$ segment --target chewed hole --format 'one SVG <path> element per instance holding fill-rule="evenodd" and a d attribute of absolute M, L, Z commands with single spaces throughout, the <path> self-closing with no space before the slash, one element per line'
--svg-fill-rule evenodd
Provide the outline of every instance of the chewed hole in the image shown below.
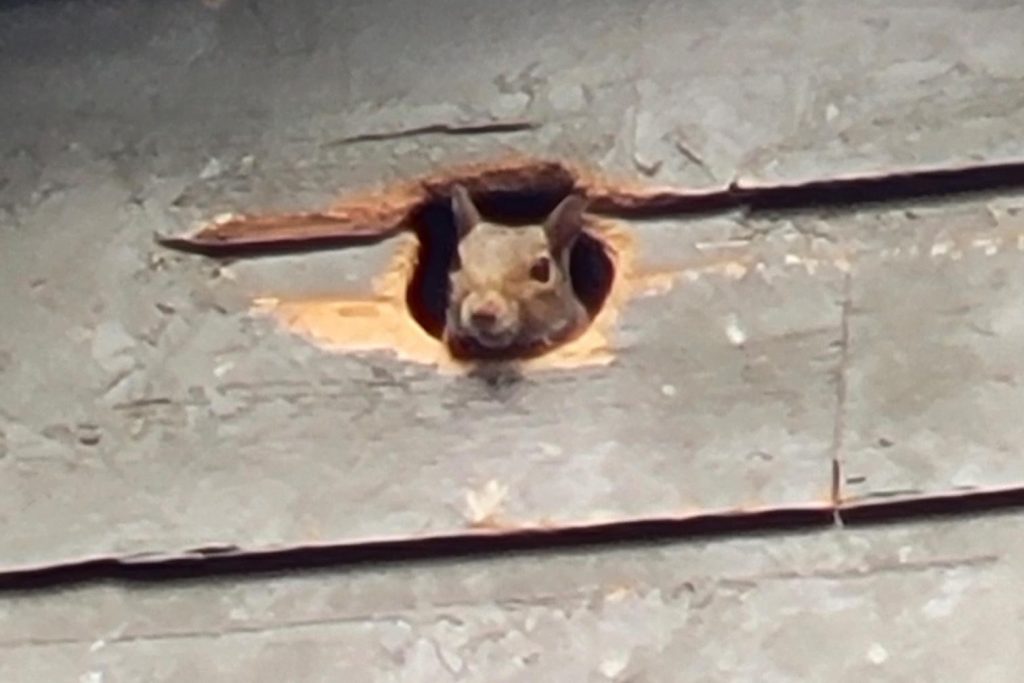
<path fill-rule="evenodd" d="M 409 219 L 419 243 L 416 266 L 406 292 L 406 300 L 411 317 L 431 336 L 442 339 L 449 298 L 449 268 L 456 253 L 457 234 L 449 196 L 439 194 L 414 210 Z M 541 223 L 572 190 L 571 186 L 559 183 L 552 186 L 513 191 L 472 192 L 473 200 L 484 219 L 497 223 L 513 226 Z M 577 240 L 570 257 L 570 275 L 575 293 L 593 320 L 605 303 L 613 285 L 615 268 L 605 243 L 586 230 Z"/>

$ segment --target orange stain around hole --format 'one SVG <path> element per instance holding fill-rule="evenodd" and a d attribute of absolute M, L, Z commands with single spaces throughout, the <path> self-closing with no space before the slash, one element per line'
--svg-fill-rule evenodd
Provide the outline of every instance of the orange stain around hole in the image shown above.
<path fill-rule="evenodd" d="M 476 363 L 453 358 L 445 344 L 429 334 L 413 319 L 407 307 L 406 289 L 417 265 L 418 241 L 413 235 L 404 234 L 395 239 L 401 240 L 390 268 L 373 281 L 371 294 L 365 297 L 289 299 L 263 297 L 253 301 L 253 312 L 271 317 L 287 331 L 299 335 L 325 350 L 348 353 L 390 351 L 403 361 L 432 365 L 442 372 L 468 372 Z M 516 362 L 524 370 L 569 369 L 610 364 L 614 357 L 612 340 L 616 321 L 629 300 L 637 296 L 664 294 L 672 287 L 680 272 L 639 273 L 636 267 L 636 246 L 632 235 L 613 221 L 596 221 L 589 232 L 605 244 L 614 265 L 614 274 L 611 289 L 602 307 L 588 327 L 580 336 L 537 357 Z"/>

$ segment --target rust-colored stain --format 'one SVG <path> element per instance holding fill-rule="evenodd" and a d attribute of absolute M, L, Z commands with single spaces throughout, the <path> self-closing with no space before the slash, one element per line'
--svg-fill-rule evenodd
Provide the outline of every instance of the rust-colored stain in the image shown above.
<path fill-rule="evenodd" d="M 476 196 L 542 193 L 555 197 L 578 191 L 587 197 L 592 219 L 590 231 L 607 246 L 616 270 L 610 293 L 589 328 L 579 337 L 538 357 L 517 362 L 523 369 L 572 368 L 608 364 L 614 359 L 614 326 L 625 305 L 636 296 L 667 291 L 680 277 L 689 283 L 709 274 L 739 280 L 749 276 L 774 277 L 771 261 L 781 258 L 784 269 L 803 268 L 812 276 L 821 267 L 833 267 L 849 273 L 858 255 L 855 248 L 829 249 L 800 245 L 782 255 L 758 253 L 747 240 L 711 249 L 669 274 L 639 271 L 635 245 L 629 233 L 608 218 L 681 213 L 776 201 L 791 201 L 793 192 L 850 190 L 855 187 L 874 188 L 890 183 L 897 194 L 910 179 L 919 184 L 949 182 L 950 174 L 971 170 L 928 170 L 889 178 L 882 176 L 819 181 L 801 186 L 757 187 L 739 183 L 698 193 L 684 188 L 644 186 L 641 182 L 606 178 L 602 173 L 573 163 L 513 155 L 502 159 L 450 167 L 426 176 L 357 192 L 320 211 L 272 215 L 224 215 L 187 236 L 164 239 L 166 245 L 228 255 L 253 247 L 309 246 L 323 241 L 357 244 L 364 240 L 396 239 L 401 243 L 392 266 L 374 281 L 371 293 L 361 298 L 278 299 L 265 297 L 254 302 L 254 311 L 273 317 L 285 328 L 326 349 L 342 352 L 390 351 L 403 360 L 433 365 L 443 371 L 460 371 L 475 363 L 454 359 L 445 345 L 422 329 L 407 309 L 406 290 L 417 264 L 417 239 L 412 235 L 419 209 L 447 199 L 454 184 L 460 183 Z M 969 245 L 952 238 L 921 248 L 934 258 L 959 259 L 968 248 L 990 254 L 1012 245 L 1006 235 L 997 240 L 974 235 Z M 738 323 L 727 326 L 726 332 L 732 342 L 741 345 L 745 335 Z M 903 255 L 897 248 L 882 252 L 883 258 Z M 1024 248 L 1024 241 L 1017 237 L 1016 248 Z M 993 169 L 975 169 L 991 174 Z"/>
<path fill-rule="evenodd" d="M 396 255 L 390 267 L 373 281 L 371 295 L 358 298 L 337 298 L 283 299 L 268 297 L 256 299 L 253 308 L 256 313 L 271 316 L 285 329 L 301 336 L 324 349 L 341 352 L 391 351 L 401 360 L 432 365 L 443 371 L 462 372 L 472 367 L 475 363 L 453 357 L 444 343 L 430 335 L 417 324 L 407 309 L 406 290 L 416 265 L 418 242 L 412 235 L 401 235 Z M 615 222 L 603 220 L 594 222 L 590 232 L 605 244 L 616 268 L 610 292 L 603 306 L 589 326 L 579 337 L 541 356 L 517 362 L 523 370 L 566 369 L 609 364 L 613 359 L 615 323 L 628 301 L 639 296 L 660 294 L 668 291 L 681 273 L 673 272 L 638 272 L 636 264 L 636 246 L 632 235 Z"/>

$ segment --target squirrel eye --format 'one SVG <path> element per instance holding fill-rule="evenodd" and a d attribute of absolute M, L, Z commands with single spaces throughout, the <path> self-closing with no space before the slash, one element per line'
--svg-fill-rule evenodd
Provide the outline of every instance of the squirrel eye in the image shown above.
<path fill-rule="evenodd" d="M 550 259 L 547 257 L 541 257 L 535 261 L 530 270 L 530 277 L 539 282 L 546 283 L 551 279 L 552 271 Z"/>

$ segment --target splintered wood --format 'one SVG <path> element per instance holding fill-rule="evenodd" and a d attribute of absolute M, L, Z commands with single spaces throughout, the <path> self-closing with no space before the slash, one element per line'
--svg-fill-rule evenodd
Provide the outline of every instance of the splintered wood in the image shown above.
<path fill-rule="evenodd" d="M 462 183 L 472 194 L 541 192 L 564 195 L 576 189 L 588 197 L 592 210 L 599 212 L 644 212 L 669 204 L 698 206 L 728 190 L 694 193 L 671 188 L 650 188 L 628 181 L 614 182 L 590 170 L 559 161 L 510 156 L 496 161 L 453 166 L 434 175 L 353 193 L 324 210 L 274 215 L 223 214 L 185 235 L 161 238 L 165 246 L 220 255 L 228 255 L 247 248 L 262 247 L 271 249 L 324 243 L 341 244 L 388 237 L 409 228 L 411 214 L 429 201 L 448 196 L 453 185 Z"/>

